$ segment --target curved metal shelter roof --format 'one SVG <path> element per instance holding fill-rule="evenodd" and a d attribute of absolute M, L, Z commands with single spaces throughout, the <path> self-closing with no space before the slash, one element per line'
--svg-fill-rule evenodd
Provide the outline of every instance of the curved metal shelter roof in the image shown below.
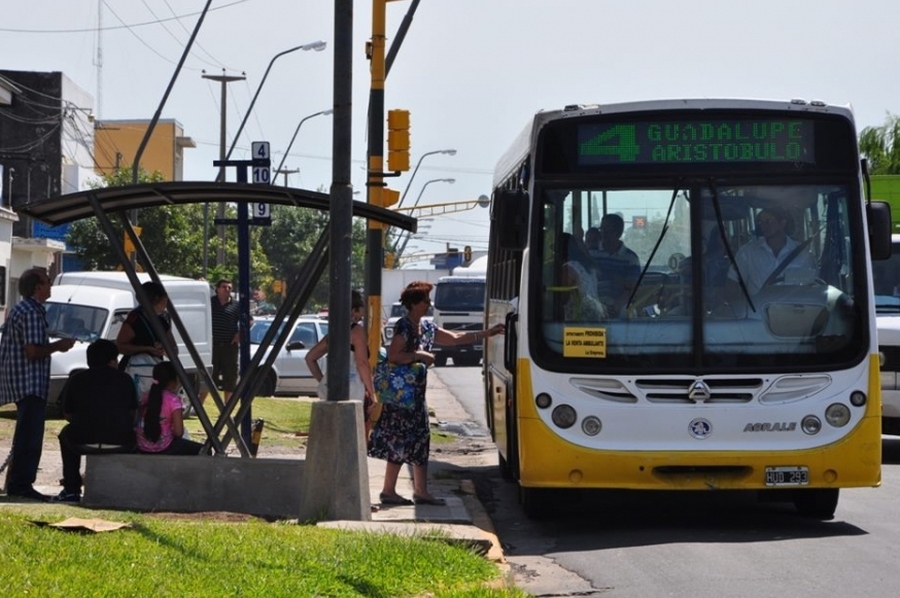
<path fill-rule="evenodd" d="M 182 182 L 152 183 L 95 189 L 59 196 L 17 207 L 16 211 L 27 215 L 53 226 L 67 223 L 95 215 L 92 197 L 106 213 L 112 213 L 158 206 L 221 202 L 240 203 L 264 203 L 309 208 L 328 211 L 330 207 L 330 196 L 323 193 L 294 188 L 244 183 Z M 416 219 L 407 215 L 359 201 L 353 201 L 353 215 L 377 221 L 409 231 L 416 232 Z"/>

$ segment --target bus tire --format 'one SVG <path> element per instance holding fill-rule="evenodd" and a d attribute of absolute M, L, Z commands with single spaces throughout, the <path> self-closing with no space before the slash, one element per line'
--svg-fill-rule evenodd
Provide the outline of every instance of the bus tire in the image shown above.
<path fill-rule="evenodd" d="M 441 353 L 435 355 L 434 365 L 437 367 L 442 367 L 446 366 L 447 362 L 447 356 Z"/>
<path fill-rule="evenodd" d="M 519 486 L 519 500 L 525 514 L 529 519 L 540 520 L 548 518 L 550 514 L 551 505 L 550 496 L 550 490 L 541 488 L 528 488 Z"/>
<path fill-rule="evenodd" d="M 794 491 L 793 502 L 795 507 L 800 515 L 823 520 L 828 520 L 833 519 L 839 498 L 839 489 L 833 488 L 828 488 L 824 489 L 799 489 Z"/>

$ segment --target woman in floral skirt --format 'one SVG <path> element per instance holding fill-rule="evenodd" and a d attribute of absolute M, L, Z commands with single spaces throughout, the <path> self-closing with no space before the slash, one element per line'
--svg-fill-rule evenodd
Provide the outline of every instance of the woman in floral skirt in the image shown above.
<path fill-rule="evenodd" d="M 399 299 L 409 312 L 395 324 L 394 335 L 387 351 L 387 360 L 390 364 L 413 366 L 405 369 L 405 378 L 402 382 L 382 380 L 380 391 L 376 373 L 376 391 L 383 393 L 385 388 L 394 384 L 405 384 L 413 389 L 414 400 L 408 406 L 383 401 L 381 414 L 372 431 L 368 452 L 369 456 L 386 461 L 385 479 L 380 498 L 382 504 L 395 505 L 423 504 L 444 505 L 444 499 L 432 496 L 427 490 L 427 469 L 430 447 L 430 431 L 426 399 L 427 367 L 434 363 L 434 356 L 431 352 L 432 344 L 449 345 L 469 343 L 504 332 L 504 324 L 498 324 L 486 330 L 461 332 L 456 332 L 437 327 L 432 322 L 422 319 L 431 304 L 430 293 L 434 285 L 423 281 L 414 281 L 406 287 Z M 401 467 L 406 462 L 413 466 L 413 500 L 400 496 L 395 489 Z"/>

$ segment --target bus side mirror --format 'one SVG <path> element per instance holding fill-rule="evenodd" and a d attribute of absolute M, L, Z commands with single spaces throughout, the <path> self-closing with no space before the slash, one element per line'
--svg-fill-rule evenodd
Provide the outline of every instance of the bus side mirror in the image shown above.
<path fill-rule="evenodd" d="M 528 213 L 529 199 L 528 194 L 520 190 L 514 191 L 502 190 L 495 193 L 491 217 L 495 223 L 495 227 L 498 232 L 498 242 L 501 248 L 507 250 L 523 250 L 526 244 L 528 229 Z"/>
<path fill-rule="evenodd" d="M 891 234 L 891 230 L 892 226 L 890 205 L 886 202 L 880 201 L 869 201 L 866 206 L 866 212 L 870 246 L 870 255 L 873 260 L 883 260 L 891 257 L 891 249 L 892 245 Z"/>

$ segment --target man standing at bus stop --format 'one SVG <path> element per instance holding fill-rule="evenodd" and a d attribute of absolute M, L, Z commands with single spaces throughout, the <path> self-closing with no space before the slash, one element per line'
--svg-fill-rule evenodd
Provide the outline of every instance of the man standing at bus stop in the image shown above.
<path fill-rule="evenodd" d="M 8 314 L 0 340 L 0 405 L 14 402 L 16 406 L 16 425 L 13 439 L 12 458 L 8 475 L 7 495 L 48 502 L 49 498 L 33 488 L 41 458 L 49 387 L 51 354 L 55 352 L 66 352 L 74 345 L 75 339 L 70 338 L 49 342 L 48 329 L 44 304 L 51 295 L 51 281 L 43 268 L 33 268 L 20 275 L 18 287 L 22 299 Z"/>
<path fill-rule="evenodd" d="M 216 285 L 216 294 L 211 299 L 211 314 L 213 338 L 212 358 L 213 366 L 212 379 L 223 392 L 224 401 L 227 402 L 236 386 L 239 369 L 238 358 L 238 351 L 240 340 L 240 309 L 239 304 L 231 295 L 233 287 L 232 281 L 225 279 L 220 279 Z"/>

